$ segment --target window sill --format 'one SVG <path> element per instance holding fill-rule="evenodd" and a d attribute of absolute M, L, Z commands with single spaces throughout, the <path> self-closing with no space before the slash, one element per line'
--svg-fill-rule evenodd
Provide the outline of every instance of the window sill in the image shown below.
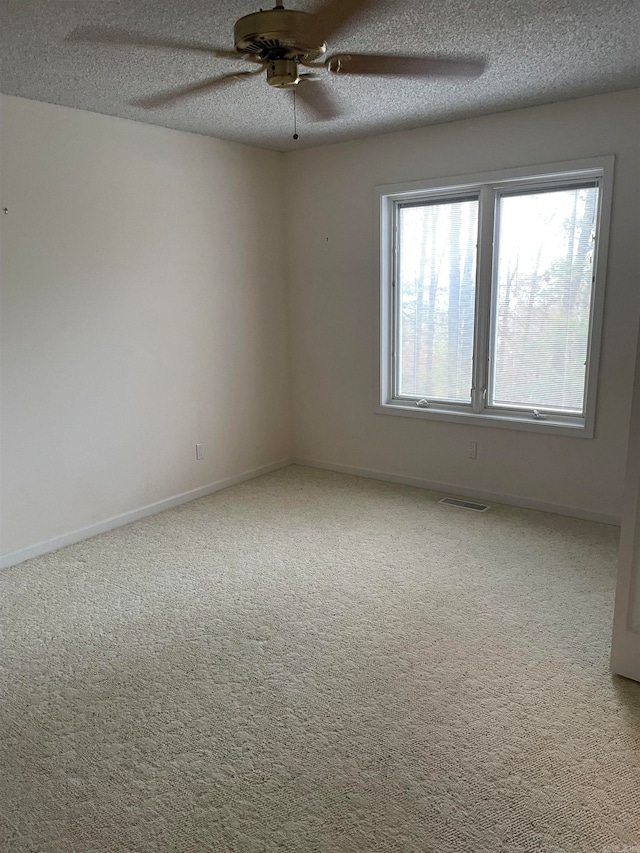
<path fill-rule="evenodd" d="M 583 418 L 577 418 L 572 423 L 565 420 L 554 420 L 552 414 L 538 420 L 528 415 L 500 414 L 490 411 L 479 413 L 461 410 L 439 409 L 434 405 L 428 408 L 419 408 L 414 404 L 396 401 L 379 404 L 375 409 L 376 413 L 382 414 L 479 426 L 528 431 L 541 433 L 571 436 L 578 438 L 592 439 L 594 435 L 593 426 L 588 426 Z"/>

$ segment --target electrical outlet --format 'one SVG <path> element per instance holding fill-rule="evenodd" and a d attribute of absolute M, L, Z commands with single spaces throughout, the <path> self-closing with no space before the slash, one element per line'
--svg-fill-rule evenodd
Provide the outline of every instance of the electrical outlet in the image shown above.
<path fill-rule="evenodd" d="M 195 447 L 196 453 L 196 460 L 200 460 L 204 459 L 204 447 L 203 443 L 196 443 Z"/>
<path fill-rule="evenodd" d="M 477 459 L 477 442 L 471 441 L 468 446 L 468 459 Z"/>

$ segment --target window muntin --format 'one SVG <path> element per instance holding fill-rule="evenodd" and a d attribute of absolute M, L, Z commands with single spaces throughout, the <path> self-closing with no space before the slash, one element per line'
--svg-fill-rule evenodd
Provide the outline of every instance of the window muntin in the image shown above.
<path fill-rule="evenodd" d="M 476 252 L 478 221 L 478 197 L 399 204 L 397 214 L 397 232 L 398 236 L 396 304 L 397 364 L 396 387 L 398 397 L 415 397 L 462 403 L 471 403 L 475 314 Z"/>
<path fill-rule="evenodd" d="M 594 421 L 613 168 L 613 156 L 554 166 L 522 169 L 455 179 L 378 188 L 382 218 L 381 261 L 382 265 L 380 395 L 375 408 L 382 413 L 479 423 L 592 437 Z M 477 250 L 474 256 L 475 286 L 472 387 L 468 389 L 436 374 L 434 381 L 424 377 L 425 371 L 415 360 L 402 363 L 402 339 L 407 350 L 408 332 L 412 331 L 402 307 L 415 311 L 418 298 L 414 283 L 403 280 L 415 274 L 416 262 L 403 249 L 403 218 L 412 207 L 423 213 L 441 205 L 445 220 L 452 204 L 474 200 L 478 207 Z M 526 255 L 539 252 L 550 269 L 538 270 L 540 281 L 535 285 L 529 315 L 518 313 L 507 284 L 513 269 L 513 251 Z M 532 235 L 515 243 L 505 220 L 518 205 L 531 208 L 524 218 L 534 216 L 536 203 L 547 207 L 548 226 L 536 245 Z M 509 313 L 521 324 L 529 322 L 528 350 L 521 329 L 518 334 L 523 349 L 514 368 L 514 341 L 508 338 Z M 518 369 L 528 359 L 536 364 L 538 387 L 528 393 L 524 380 L 532 371 Z M 521 277 L 516 302 L 527 296 L 527 281 Z M 549 305 L 554 290 L 561 297 L 553 312 Z M 449 329 L 448 318 L 436 317 L 442 330 Z M 461 340 L 469 340 L 468 332 L 459 330 L 458 353 Z M 446 287 L 446 278 L 437 277 L 437 289 Z M 555 358 L 556 371 L 554 382 L 548 379 Z M 468 360 L 465 356 L 463 376 L 466 384 Z M 443 289 L 441 304 L 449 300 Z"/>

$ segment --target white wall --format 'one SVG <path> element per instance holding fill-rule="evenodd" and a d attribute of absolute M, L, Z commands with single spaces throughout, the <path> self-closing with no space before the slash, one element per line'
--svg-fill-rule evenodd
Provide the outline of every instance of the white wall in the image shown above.
<path fill-rule="evenodd" d="M 291 451 L 286 306 L 282 240 L 272 210 L 282 198 L 282 155 L 127 121 L 9 97 L 1 97 L 2 206 L 9 208 L 9 216 L 0 215 L 2 234 L 1 354 L 2 358 L 2 553 L 6 554 L 178 494 L 282 460 Z M 195 442 L 205 442 L 206 460 L 195 461 Z"/>
<path fill-rule="evenodd" d="M 292 455 L 294 426 L 298 459 L 444 484 L 461 493 L 482 492 L 614 520 L 620 513 L 639 305 L 638 266 L 640 92 L 635 90 L 282 155 L 155 127 L 5 96 L 0 99 L 1 203 L 10 213 L 0 216 L 1 238 L 1 554 L 7 555 L 182 493 L 273 464 Z M 596 439 L 592 440 L 432 422 L 374 414 L 377 223 L 374 208 L 375 185 L 611 153 L 617 158 Z M 272 212 L 286 201 L 291 213 L 285 245 Z M 194 442 L 205 442 L 206 460 L 195 462 Z M 478 441 L 478 460 L 465 457 L 469 440 Z"/>
<path fill-rule="evenodd" d="M 547 506 L 611 520 L 620 516 L 639 306 L 639 258 L 640 184 L 638 168 L 638 140 L 640 136 L 640 91 L 634 90 L 474 119 L 287 154 L 286 178 L 289 208 L 305 211 L 292 225 L 288 261 L 293 361 L 294 421 L 298 458 L 333 466 L 372 470 L 443 484 L 460 493 L 480 492 L 507 496 L 525 504 Z M 374 186 L 615 153 L 616 165 L 596 434 L 593 440 L 380 415 L 373 412 L 376 340 L 377 272 L 377 220 L 374 204 Z M 478 459 L 469 461 L 466 451 L 469 440 L 478 441 Z"/>

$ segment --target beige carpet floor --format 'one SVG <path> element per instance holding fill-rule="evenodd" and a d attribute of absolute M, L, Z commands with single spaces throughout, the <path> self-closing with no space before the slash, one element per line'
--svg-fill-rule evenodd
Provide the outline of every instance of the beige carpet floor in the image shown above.
<path fill-rule="evenodd" d="M 277 851 L 331 853 L 494 853 L 500 851 L 635 853 L 640 850 L 640 685 L 610 676 L 608 662 L 618 531 L 612 527 L 502 506 L 482 515 L 443 507 L 434 493 L 293 466 L 0 573 L 3 616 L 0 782 L 0 849 L 6 853 L 172 853 L 252 853 Z"/>

